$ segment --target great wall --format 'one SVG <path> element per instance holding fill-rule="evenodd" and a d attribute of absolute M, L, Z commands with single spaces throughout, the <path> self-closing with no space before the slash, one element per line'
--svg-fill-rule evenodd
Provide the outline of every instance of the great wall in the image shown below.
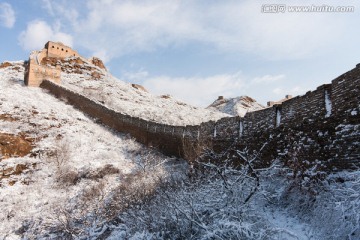
<path fill-rule="evenodd" d="M 67 102 L 103 124 L 116 131 L 129 134 L 138 141 L 147 145 L 155 147 L 167 155 L 181 157 L 191 160 L 188 143 L 193 147 L 200 146 L 204 143 L 210 144 L 215 151 L 220 152 L 234 143 L 238 149 L 248 148 L 250 152 L 262 150 L 258 156 L 265 165 L 275 159 L 279 159 L 286 162 L 296 159 L 318 170 L 333 170 L 351 168 L 355 166 L 360 166 L 360 65 L 336 78 L 331 83 L 320 86 L 315 90 L 273 105 L 265 109 L 248 113 L 243 117 L 229 117 L 192 126 L 175 126 L 161 124 L 133 117 L 110 109 L 102 104 L 70 90 L 60 85 L 60 79 L 53 74 L 36 75 L 34 82 L 29 74 L 39 68 L 38 63 L 32 54 L 25 75 L 25 83 L 30 86 L 39 86 L 60 99 L 66 99 Z M 62 55 L 53 55 L 53 57 L 65 57 Z M 53 46 L 50 41 L 47 47 Z"/>

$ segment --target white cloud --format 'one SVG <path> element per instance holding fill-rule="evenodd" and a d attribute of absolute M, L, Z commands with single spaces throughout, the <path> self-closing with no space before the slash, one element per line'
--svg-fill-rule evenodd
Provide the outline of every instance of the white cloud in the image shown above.
<path fill-rule="evenodd" d="M 69 46 L 73 46 L 73 39 L 71 35 L 65 33 L 60 31 L 60 25 L 58 22 L 53 28 L 45 22 L 40 20 L 36 20 L 28 23 L 26 30 L 20 33 L 19 38 L 19 42 L 24 50 L 37 50 L 42 49 L 45 43 L 50 40 L 53 41 L 58 41 L 63 43 Z"/>
<path fill-rule="evenodd" d="M 242 52 L 249 52 L 270 60 L 307 58 L 326 51 L 339 42 L 348 26 L 345 22 L 349 19 L 342 14 L 314 13 L 299 13 L 267 14 L 261 13 L 261 6 L 269 2 L 248 0 L 242 1 L 223 1 L 208 3 L 204 1 L 177 0 L 173 1 L 154 0 L 150 1 L 129 1 L 95 0 L 88 1 L 86 5 L 77 5 L 71 1 L 52 2 L 48 0 L 43 0 L 46 7 L 50 13 L 65 21 L 72 27 L 73 33 L 83 46 L 93 52 L 100 52 L 109 59 L 133 52 L 151 51 L 157 48 L 189 43 L 198 42 L 209 44 L 219 51 Z M 305 5 L 303 1 L 293 0 L 291 4 L 296 5 Z M 312 0 L 311 4 L 324 4 L 319 0 Z M 64 9 L 73 9 L 71 14 L 65 14 Z M 341 4 L 341 1 L 334 0 L 332 5 Z M 80 14 L 81 8 L 86 9 Z M 288 0 L 282 3 L 290 4 Z M 334 32 L 338 33 L 335 37 Z"/>
<path fill-rule="evenodd" d="M 16 19 L 15 13 L 11 5 L 7 3 L 0 3 L 0 25 L 1 25 L 7 28 L 11 28 L 14 26 Z"/>
<path fill-rule="evenodd" d="M 225 74 L 206 77 L 201 77 L 181 78 L 183 77 L 174 78 L 167 76 L 148 77 L 143 80 L 143 85 L 153 93 L 158 94 L 169 94 L 177 98 L 199 106 L 206 106 L 213 102 L 219 95 L 230 96 L 235 96 L 240 95 L 241 89 L 245 84 L 245 80 L 240 72 L 233 74 Z"/>
<path fill-rule="evenodd" d="M 266 75 L 261 77 L 257 77 L 252 80 L 253 83 L 257 84 L 261 83 L 262 84 L 272 83 L 280 81 L 284 79 L 285 79 L 285 75 L 283 74 L 279 75 L 274 75 L 276 76 L 270 75 Z"/>
<path fill-rule="evenodd" d="M 46 9 L 49 14 L 53 16 L 55 15 L 53 8 L 53 6 L 51 2 L 49 1 L 51 0 L 42 0 L 42 2 L 41 6 L 45 9 Z"/>
<path fill-rule="evenodd" d="M 48 14 L 54 17 L 60 17 L 75 23 L 78 16 L 78 11 L 74 7 L 70 5 L 65 1 L 56 1 L 46 0 L 42 0 L 42 2 L 41 6 L 46 10 L 47 10 Z M 83 6 L 83 2 L 82 4 L 78 6 Z"/>
<path fill-rule="evenodd" d="M 127 81 L 134 82 L 142 81 L 146 79 L 149 75 L 150 74 L 146 71 L 142 69 L 138 70 L 140 71 L 134 72 L 125 72 L 123 75 L 123 76 Z"/>
<path fill-rule="evenodd" d="M 193 39 L 202 30 L 192 18 L 189 13 L 188 9 L 184 9 L 181 5 L 179 1 L 155 1 L 136 2 L 124 1 L 120 2 L 112 1 L 91 1 L 88 5 L 88 12 L 86 16 L 80 19 L 74 30 L 83 45 L 94 52 L 106 49 L 106 55 L 112 58 L 122 55 L 135 52 L 152 51 L 158 47 L 162 47 Z"/>
<path fill-rule="evenodd" d="M 277 99 L 279 94 L 285 92 L 281 89 L 270 93 L 268 87 L 264 86 L 264 81 L 278 81 L 285 78 L 285 74 L 273 75 L 266 75 L 257 77 L 252 79 L 246 76 L 240 71 L 232 74 L 221 74 L 203 77 L 188 77 L 152 76 L 146 71 L 141 69 L 137 72 L 127 72 L 123 74 L 122 78 L 127 81 L 132 82 L 139 83 L 145 86 L 148 90 L 154 94 L 169 94 L 177 98 L 195 105 L 204 107 L 210 104 L 220 96 L 224 96 L 227 98 L 245 95 L 252 97 L 262 103 L 264 103 L 271 99 Z M 296 95 L 295 90 L 285 94 L 292 94 Z"/>
<path fill-rule="evenodd" d="M 281 87 L 277 87 L 272 90 L 272 94 L 273 93 L 278 97 L 282 96 L 285 97 L 285 95 L 291 95 L 295 96 L 300 95 L 305 93 L 308 89 L 307 90 L 300 86 L 295 86 L 289 89 L 285 89 Z"/>
<path fill-rule="evenodd" d="M 283 89 L 279 87 L 275 88 L 271 91 L 274 93 L 278 95 L 282 94 L 283 93 Z"/>
<path fill-rule="evenodd" d="M 107 63 L 109 60 L 110 59 L 108 55 L 107 51 L 102 48 L 98 48 L 100 49 L 92 53 L 92 56 L 95 56 L 99 58 L 105 63 Z"/>

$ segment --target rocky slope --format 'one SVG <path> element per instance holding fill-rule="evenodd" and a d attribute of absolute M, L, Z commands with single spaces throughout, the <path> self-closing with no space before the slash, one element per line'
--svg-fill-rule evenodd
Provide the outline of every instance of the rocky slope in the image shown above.
<path fill-rule="evenodd" d="M 231 98 L 226 98 L 220 97 L 210 105 L 206 109 L 213 110 L 217 110 L 224 113 L 235 116 L 239 116 L 243 117 L 247 112 L 250 112 L 260 110 L 265 108 L 265 107 L 252 98 L 247 96 L 239 96 L 241 97 Z"/>

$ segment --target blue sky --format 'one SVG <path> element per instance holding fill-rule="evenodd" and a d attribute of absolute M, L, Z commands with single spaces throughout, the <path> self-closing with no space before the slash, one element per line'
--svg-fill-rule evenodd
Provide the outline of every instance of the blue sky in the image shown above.
<path fill-rule="evenodd" d="M 250 0 L 238 1 L 228 0 L 170 1 L 154 0 L 150 1 L 92 0 L 87 1 L 73 0 L 34 0 L 30 1 L 16 0 L 0 1 L 0 61 L 27 59 L 31 50 L 40 50 L 48 40 L 60 41 L 72 47 L 85 57 L 97 56 L 104 60 L 111 73 L 122 80 L 141 84 L 155 94 L 170 94 L 175 97 L 198 106 L 207 106 L 219 96 L 232 97 L 248 95 L 262 103 L 283 98 L 287 94 L 298 95 L 330 81 L 360 62 L 360 3 L 354 0 Z M 350 13 L 320 12 L 306 12 L 262 13 L 261 9 L 264 4 L 286 4 L 286 6 L 354 6 L 355 11 Z"/>

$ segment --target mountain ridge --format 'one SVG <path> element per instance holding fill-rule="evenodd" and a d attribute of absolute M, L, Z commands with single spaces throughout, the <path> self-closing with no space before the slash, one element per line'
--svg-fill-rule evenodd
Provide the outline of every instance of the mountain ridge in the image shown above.
<path fill-rule="evenodd" d="M 231 98 L 225 98 L 221 95 L 220 97 L 207 107 L 207 109 L 210 109 L 217 110 L 224 113 L 234 116 L 239 116 L 244 117 L 248 111 L 249 112 L 260 110 L 265 108 L 265 106 L 264 106 L 259 103 L 254 99 L 248 96 L 242 96 Z"/>

